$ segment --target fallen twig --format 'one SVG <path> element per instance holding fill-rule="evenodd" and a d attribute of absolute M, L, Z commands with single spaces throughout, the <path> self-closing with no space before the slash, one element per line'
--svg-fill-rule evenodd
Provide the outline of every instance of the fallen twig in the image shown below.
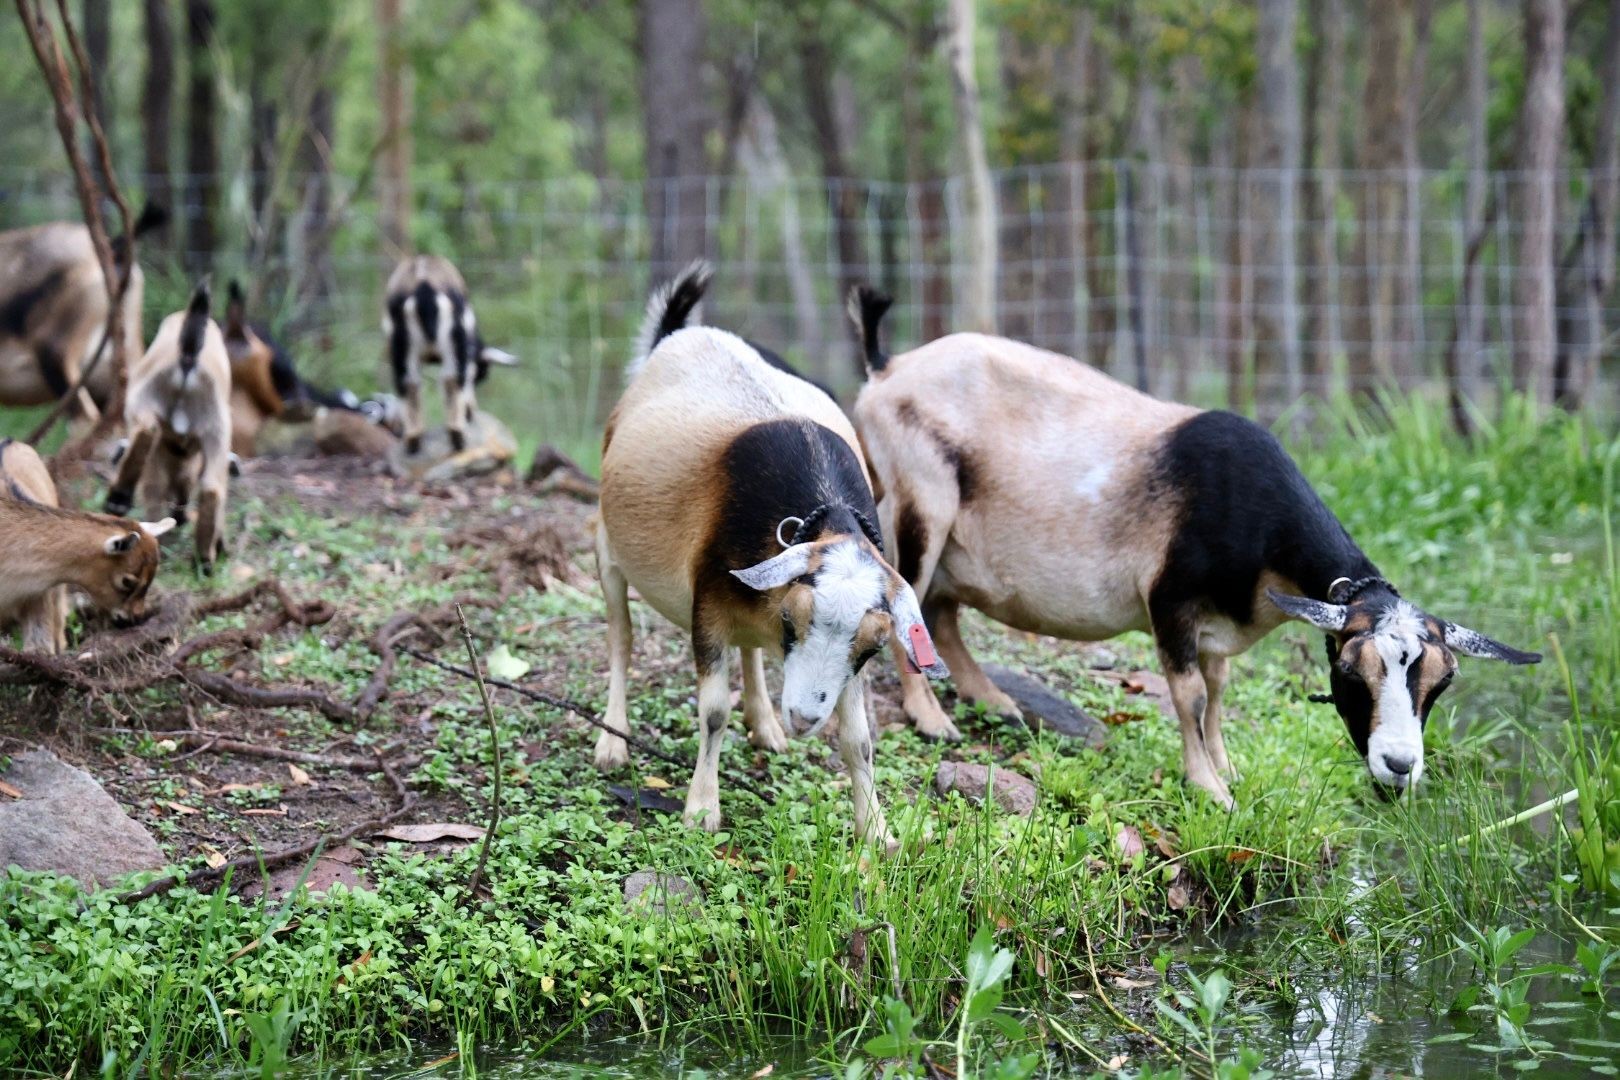
<path fill-rule="evenodd" d="M 611 727 L 592 710 L 583 705 L 565 698 L 561 698 L 495 677 L 486 677 L 487 684 L 505 689 L 557 710 L 572 713 L 598 729 L 624 739 L 627 744 L 663 761 L 689 771 L 694 768 L 693 763 L 668 752 L 629 733 Z M 409 646 L 401 645 L 399 650 L 419 660 L 466 678 L 475 678 L 474 673 L 463 667 L 442 660 Z M 771 805 L 775 804 L 775 797 L 744 777 L 729 773 L 729 781 Z"/>
<path fill-rule="evenodd" d="M 482 840 L 478 859 L 470 879 L 468 893 L 469 897 L 475 897 L 485 869 L 492 840 L 500 820 L 502 805 L 502 763 L 498 726 L 471 632 L 462 609 L 458 606 L 456 610 L 460 629 L 474 677 L 478 687 L 489 729 L 493 761 L 493 789 L 489 821 Z"/>
<path fill-rule="evenodd" d="M 400 612 L 388 619 L 371 638 L 370 647 L 379 656 L 379 663 L 354 706 L 355 715 L 363 721 L 369 718 L 386 695 L 397 661 L 396 642 L 419 628 L 420 617 L 414 612 Z"/>
<path fill-rule="evenodd" d="M 214 732 L 198 730 L 154 731 L 135 728 L 102 728 L 89 729 L 96 734 L 137 736 L 154 740 L 172 740 L 176 743 L 198 747 L 195 753 L 214 752 L 253 756 L 358 772 L 379 772 L 376 758 L 336 756 L 241 741 Z M 411 765 L 419 761 L 419 756 L 411 755 L 401 759 L 400 764 Z"/>

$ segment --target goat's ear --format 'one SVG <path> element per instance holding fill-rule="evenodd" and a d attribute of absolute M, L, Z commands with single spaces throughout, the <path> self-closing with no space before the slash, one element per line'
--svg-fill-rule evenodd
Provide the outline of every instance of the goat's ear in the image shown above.
<path fill-rule="evenodd" d="M 1318 601 L 1303 597 L 1280 593 L 1269 588 L 1266 593 L 1273 604 L 1291 619 L 1305 622 L 1325 631 L 1336 632 L 1342 630 L 1348 617 L 1348 609 L 1344 606 Z"/>
<path fill-rule="evenodd" d="M 517 366 L 520 362 L 517 357 L 507 351 L 491 346 L 483 346 L 480 351 L 479 356 L 480 361 L 487 364 L 503 366 Z"/>
<path fill-rule="evenodd" d="M 903 649 L 910 668 L 934 679 L 943 679 L 949 675 L 948 667 L 938 656 L 926 627 L 914 590 L 903 580 L 890 607 L 894 623 L 894 632 Z"/>
<path fill-rule="evenodd" d="M 176 520 L 172 517 L 166 517 L 157 522 L 140 522 L 140 529 L 149 537 L 153 539 L 159 538 L 176 526 Z"/>
<path fill-rule="evenodd" d="M 109 537 L 105 542 L 104 549 L 107 555 L 114 556 L 121 555 L 130 551 L 139 543 L 142 534 L 138 530 Z"/>
<path fill-rule="evenodd" d="M 228 297 L 223 330 L 225 337 L 236 340 L 245 340 L 245 299 L 243 291 L 238 281 L 232 278 L 228 287 Z"/>
<path fill-rule="evenodd" d="M 1473 657 L 1499 660 L 1516 665 L 1538 664 L 1542 659 L 1542 654 L 1518 650 L 1468 628 L 1448 622 L 1444 622 L 1444 638 L 1447 646 L 1457 653 Z"/>
<path fill-rule="evenodd" d="M 733 575 L 745 584 L 758 591 L 766 591 L 787 584 L 805 573 L 808 569 L 813 547 L 812 543 L 802 543 L 788 548 L 776 556 L 748 568 L 730 571 Z"/>

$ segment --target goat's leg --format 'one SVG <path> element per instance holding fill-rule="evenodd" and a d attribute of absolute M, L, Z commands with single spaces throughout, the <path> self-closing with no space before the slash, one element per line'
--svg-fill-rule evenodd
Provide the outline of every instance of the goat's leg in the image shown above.
<path fill-rule="evenodd" d="M 728 665 L 729 650 L 723 641 L 715 640 L 703 627 L 700 620 L 694 620 L 693 645 L 698 677 L 698 754 L 693 776 L 688 790 L 683 818 L 686 824 L 699 826 L 709 832 L 719 831 L 721 820 L 718 781 L 718 761 L 726 739 L 730 708 L 730 689 Z"/>
<path fill-rule="evenodd" d="M 105 512 L 119 516 L 127 515 L 133 507 L 136 489 L 157 439 L 156 426 L 131 427 L 128 447 L 124 450 L 117 473 L 110 487 L 104 503 Z"/>
<path fill-rule="evenodd" d="M 845 684 L 837 704 L 840 751 L 851 779 L 855 832 L 860 841 L 882 844 L 887 853 L 892 854 L 898 850 L 898 843 L 889 831 L 883 810 L 877 796 L 874 783 L 872 734 L 865 703 L 865 679 L 857 674 Z"/>
<path fill-rule="evenodd" d="M 195 554 L 200 570 L 211 575 L 216 561 L 223 557 L 225 549 L 226 507 L 230 462 L 228 432 L 221 432 L 204 440 L 201 477 L 198 488 Z"/>
<path fill-rule="evenodd" d="M 1222 699 L 1229 672 L 1229 657 L 1203 653 L 1198 659 L 1207 697 L 1202 726 L 1204 740 L 1212 765 L 1217 773 L 1228 780 L 1237 780 L 1237 774 L 1227 755 L 1222 730 Z"/>
<path fill-rule="evenodd" d="M 1161 647 L 1160 655 L 1174 706 L 1178 716 L 1183 746 L 1183 765 L 1188 782 L 1206 791 L 1225 809 L 1233 810 L 1235 803 L 1224 781 L 1212 763 L 1203 734 L 1203 719 L 1208 699 L 1203 677 L 1195 663 L 1179 667 Z"/>
<path fill-rule="evenodd" d="M 744 648 L 739 651 L 743 677 L 743 716 L 752 746 L 774 752 L 785 751 L 788 746 L 787 736 L 770 699 L 765 675 L 763 650 L 758 648 Z"/>
<path fill-rule="evenodd" d="M 466 409 L 463 398 L 466 393 L 451 364 L 446 361 L 442 385 L 446 427 L 451 449 L 458 453 L 466 448 Z"/>
<path fill-rule="evenodd" d="M 60 652 L 65 645 L 65 632 L 64 627 L 65 609 L 61 603 L 65 595 L 64 587 L 55 587 L 19 607 L 18 618 L 22 628 L 22 645 L 24 651 L 52 655 Z"/>
<path fill-rule="evenodd" d="M 940 654 L 947 664 L 961 697 L 970 702 L 982 705 L 993 714 L 1017 720 L 1022 720 L 1022 711 L 1013 699 L 993 683 L 969 652 L 961 636 L 958 618 L 960 605 L 954 601 L 944 601 L 931 604 L 933 638 Z"/>
<path fill-rule="evenodd" d="M 928 591 L 942 553 L 959 500 L 953 476 L 947 482 L 944 477 L 911 477 L 932 493 L 926 500 L 915 497 L 902 488 L 885 496 L 885 532 L 894 542 L 896 565 L 902 575 L 913 575 L 909 583 L 927 612 L 929 603 Z M 926 676 L 911 670 L 902 644 L 897 637 L 891 642 L 891 651 L 900 674 L 904 712 L 924 738 L 960 741 L 961 734 L 940 704 Z"/>
<path fill-rule="evenodd" d="M 607 545 L 605 530 L 599 527 L 596 536 L 598 575 L 605 601 L 608 636 L 609 683 L 607 708 L 603 719 L 609 728 L 629 734 L 630 728 L 627 706 L 627 674 L 632 642 L 632 625 L 628 602 L 628 583 L 622 571 L 614 561 Z M 602 731 L 599 735 L 594 750 L 594 763 L 599 770 L 608 771 L 621 767 L 628 762 L 629 750 L 625 740 Z"/>
<path fill-rule="evenodd" d="M 399 390 L 404 400 L 405 421 L 405 448 L 407 453 L 413 455 L 420 452 L 424 427 L 421 396 L 420 374 L 414 374 Z"/>

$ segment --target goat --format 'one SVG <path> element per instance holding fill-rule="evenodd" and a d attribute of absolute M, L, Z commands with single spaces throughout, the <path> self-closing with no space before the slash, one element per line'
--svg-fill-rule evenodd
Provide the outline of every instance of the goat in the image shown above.
<path fill-rule="evenodd" d="M 946 673 L 933 652 L 914 593 L 883 559 L 866 467 L 852 427 L 831 399 L 807 383 L 772 366 L 740 338 L 720 330 L 685 325 L 712 272 L 699 262 L 652 296 L 627 389 L 610 417 L 604 439 L 600 511 L 594 528 L 598 568 L 607 608 L 610 677 L 606 722 L 614 730 L 629 733 L 626 680 L 631 645 L 628 589 L 632 586 L 658 612 L 690 634 L 698 680 L 698 759 L 685 803 L 685 820 L 712 831 L 721 826 L 717 768 L 729 718 L 728 649 L 741 649 L 744 719 L 756 747 L 784 749 L 786 735 L 768 697 L 762 661 L 767 650 L 784 658 L 782 709 L 790 729 L 811 735 L 837 714 L 842 755 L 852 777 L 856 834 L 893 845 L 873 785 L 871 742 L 861 668 L 892 640 L 910 662 L 936 678 Z M 621 766 L 629 755 L 624 739 L 604 732 L 595 746 L 595 764 L 604 771 Z"/>
<path fill-rule="evenodd" d="M 864 347 L 869 376 L 854 406 L 855 422 L 881 486 L 880 520 L 895 542 L 899 572 L 916 588 L 963 698 L 1013 716 L 1017 706 L 987 678 L 964 646 L 956 620 L 963 603 L 1017 629 L 1073 640 L 1102 640 L 1133 629 L 1152 632 L 1180 723 L 1186 776 L 1228 809 L 1234 804 L 1226 781 L 1234 775 L 1221 733 L 1221 701 L 1230 661 L 1287 619 L 1301 620 L 1326 631 L 1334 702 L 1379 791 L 1399 793 L 1422 775 L 1422 725 L 1455 671 L 1457 654 L 1528 664 L 1541 659 L 1424 612 L 1399 596 L 1319 497 L 1274 436 L 1245 417 L 1156 400 L 1070 358 L 998 337 L 957 333 L 891 359 L 878 346 L 878 325 L 889 299 L 858 287 L 848 305 Z M 949 725 L 925 682 L 902 674 L 905 711 L 924 729 Z"/>
<path fill-rule="evenodd" d="M 88 229 L 84 224 L 60 222 L 0 233 L 0 405 L 26 406 L 53 403 L 68 393 L 102 345 L 110 305 L 107 289 Z M 114 365 L 105 357 L 90 371 L 73 407 L 78 415 L 94 421 L 114 388 Z M 123 303 L 123 329 L 128 357 L 141 353 L 144 278 L 140 266 L 133 266 Z M 147 206 L 133 227 L 136 236 L 162 226 L 168 214 L 159 207 Z M 127 263 L 131 245 L 121 236 L 114 241 L 114 255 L 120 266 Z"/>
<path fill-rule="evenodd" d="M 310 419 L 319 408 L 360 412 L 363 403 L 348 389 L 325 391 L 305 381 L 297 371 L 289 354 L 280 346 L 265 327 L 246 319 L 244 293 L 234 279 L 229 285 L 225 319 L 222 330 L 231 373 L 230 409 L 232 418 L 232 451 L 241 458 L 254 456 L 258 434 L 271 419 Z"/>
<path fill-rule="evenodd" d="M 405 399 L 405 450 L 412 455 L 420 451 L 423 423 L 420 389 L 423 364 L 441 363 L 446 426 L 452 448 L 458 452 L 465 448 L 465 425 L 473 420 L 476 410 L 475 385 L 484 380 L 491 365 L 514 365 L 517 358 L 482 341 L 463 277 L 453 264 L 439 256 L 415 256 L 400 261 L 386 284 L 383 330 L 388 339 L 395 390 Z"/>
<path fill-rule="evenodd" d="M 136 484 L 140 481 L 142 503 L 150 508 L 166 499 L 177 522 L 186 523 L 193 484 L 198 488 L 195 558 L 203 573 L 210 573 L 224 550 L 227 487 L 232 458 L 230 450 L 232 430 L 230 365 L 220 327 L 210 318 L 210 294 L 206 283 L 198 285 L 186 310 L 165 317 L 149 349 L 130 374 L 126 408 L 128 442 L 104 505 L 108 513 L 126 514 L 133 503 Z"/>
<path fill-rule="evenodd" d="M 157 539 L 175 524 L 172 518 L 149 524 L 60 508 L 56 488 L 38 454 L 27 444 L 0 439 L 0 546 L 7 554 L 0 572 L 0 629 L 12 623 L 21 623 L 24 650 L 54 654 L 66 649 L 65 625 L 71 588 L 86 594 L 96 606 L 111 613 L 116 623 L 131 624 L 144 616 L 146 596 L 159 562 Z"/>

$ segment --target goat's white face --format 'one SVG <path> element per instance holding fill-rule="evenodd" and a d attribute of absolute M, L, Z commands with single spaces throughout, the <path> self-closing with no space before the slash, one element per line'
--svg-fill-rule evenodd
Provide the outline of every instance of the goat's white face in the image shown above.
<path fill-rule="evenodd" d="M 919 661 L 915 640 L 928 641 L 914 593 L 864 540 L 842 537 L 825 542 L 796 544 L 772 559 L 733 574 L 756 590 L 765 591 L 787 586 L 780 605 L 784 678 L 781 712 L 794 732 L 813 734 L 830 718 L 846 685 L 899 633 L 910 660 L 935 678 L 947 673 L 926 643 Z"/>

